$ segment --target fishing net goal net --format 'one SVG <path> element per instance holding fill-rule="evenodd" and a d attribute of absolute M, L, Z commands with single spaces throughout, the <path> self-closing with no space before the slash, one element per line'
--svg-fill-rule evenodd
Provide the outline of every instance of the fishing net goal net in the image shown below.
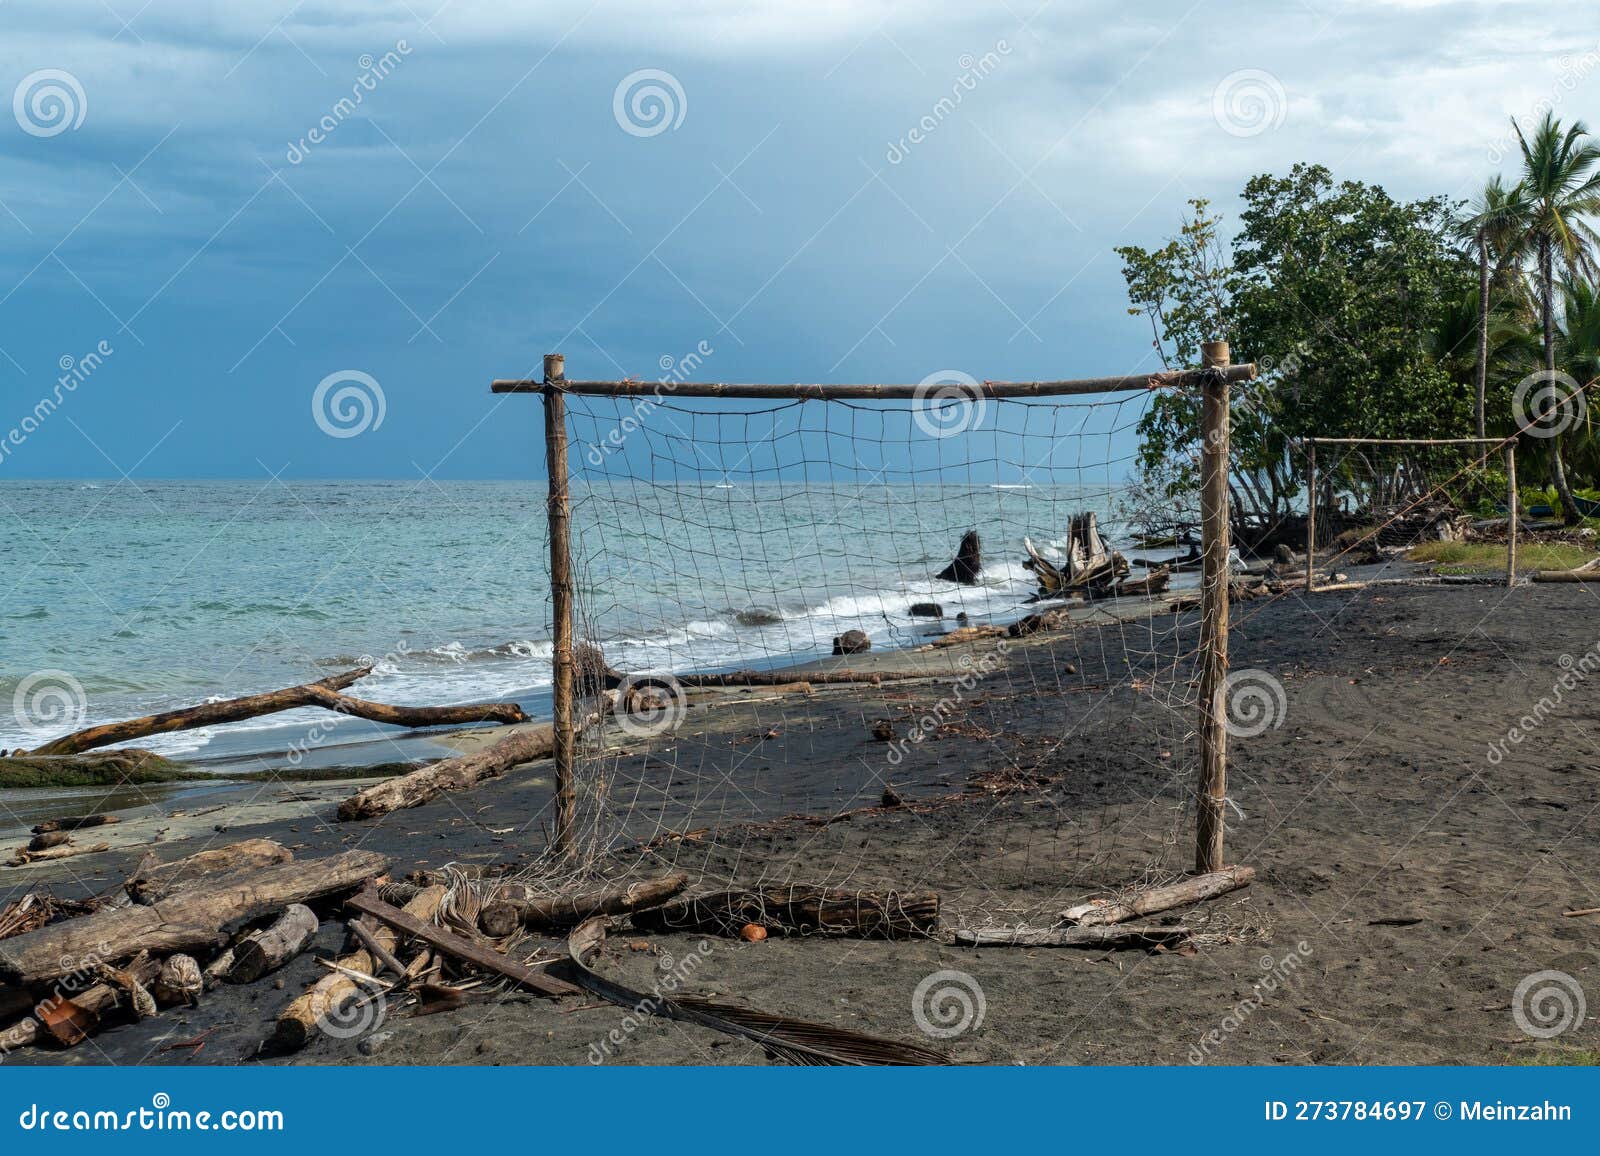
<path fill-rule="evenodd" d="M 1502 441 L 1446 440 L 1315 439 L 1302 448 L 1309 477 L 1313 478 L 1316 564 L 1337 571 L 1369 566 L 1400 573 L 1406 563 L 1428 563 L 1445 576 L 1505 578 L 1511 555 L 1507 546 L 1517 530 L 1509 515 L 1509 470 L 1516 468 Z"/>
<path fill-rule="evenodd" d="M 904 402 L 571 395 L 565 398 L 575 595 L 578 869 L 616 879 L 683 870 L 699 889 L 746 889 L 784 903 L 801 883 L 848 897 L 937 892 L 944 924 L 1054 923 L 1061 906 L 1095 889 L 1171 881 L 1193 860 L 1200 521 L 1198 497 L 1150 492 L 1136 483 L 1137 426 L 1149 392 L 1067 399 L 981 400 L 955 389 Z"/>

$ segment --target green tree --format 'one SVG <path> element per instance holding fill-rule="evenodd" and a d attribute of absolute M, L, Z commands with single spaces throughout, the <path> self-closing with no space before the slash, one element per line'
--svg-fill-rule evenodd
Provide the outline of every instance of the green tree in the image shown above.
<path fill-rule="evenodd" d="M 1547 112 L 1529 140 L 1513 118 L 1513 123 L 1523 158 L 1522 185 L 1525 191 L 1524 240 L 1535 256 L 1545 369 L 1553 389 L 1556 369 L 1555 264 L 1559 260 L 1572 277 L 1594 277 L 1594 250 L 1600 238 L 1585 218 L 1600 212 L 1600 148 L 1590 141 L 1585 125 L 1579 120 L 1564 130 L 1552 113 Z M 1566 473 L 1561 435 L 1549 438 L 1548 457 L 1550 480 L 1559 498 L 1564 519 L 1570 524 L 1581 520 Z"/>
<path fill-rule="evenodd" d="M 1460 232 L 1471 245 L 1478 263 L 1479 282 L 1477 304 L 1477 350 L 1475 382 L 1475 413 L 1476 437 L 1486 437 L 1487 385 L 1489 376 L 1492 279 L 1496 271 L 1514 262 L 1518 240 L 1526 213 L 1522 187 L 1518 185 L 1507 188 L 1499 174 L 1490 178 L 1470 212 L 1459 223 Z"/>

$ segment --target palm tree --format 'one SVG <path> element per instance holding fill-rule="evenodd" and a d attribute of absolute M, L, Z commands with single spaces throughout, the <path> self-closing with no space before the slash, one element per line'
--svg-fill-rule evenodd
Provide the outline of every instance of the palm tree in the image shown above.
<path fill-rule="evenodd" d="M 1497 271 L 1516 258 L 1516 244 L 1528 212 L 1521 184 L 1507 188 L 1499 175 L 1495 175 L 1487 183 L 1470 213 L 1460 224 L 1461 233 L 1475 249 L 1479 267 L 1479 287 L 1477 309 L 1477 349 L 1475 395 L 1476 437 L 1486 437 L 1486 404 L 1490 327 L 1491 255 L 1495 255 Z"/>
<path fill-rule="evenodd" d="M 1576 121 L 1564 131 L 1552 112 L 1545 113 L 1530 142 L 1512 118 L 1525 166 L 1521 182 L 1525 205 L 1523 238 L 1536 255 L 1545 372 L 1555 378 L 1556 330 L 1554 316 L 1554 264 L 1558 257 L 1572 275 L 1590 277 L 1595 272 L 1594 251 L 1600 236 L 1583 218 L 1600 212 L 1600 172 L 1593 171 L 1600 162 L 1600 148 L 1590 142 L 1583 122 Z M 1581 519 L 1566 476 L 1560 436 L 1550 438 L 1550 480 L 1560 499 L 1564 519 L 1571 525 Z"/>

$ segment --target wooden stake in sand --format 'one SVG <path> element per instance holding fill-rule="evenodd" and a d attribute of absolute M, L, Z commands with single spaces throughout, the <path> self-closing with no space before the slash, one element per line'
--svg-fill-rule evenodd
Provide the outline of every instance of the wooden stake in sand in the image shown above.
<path fill-rule="evenodd" d="M 573 587 L 570 541 L 570 500 L 568 476 L 568 436 L 565 423 L 564 356 L 558 353 L 544 357 L 544 409 L 548 486 L 547 509 L 553 629 L 553 754 L 555 765 L 556 812 L 554 846 L 558 853 L 570 854 L 575 850 L 576 804 L 574 773 L 577 728 L 574 716 Z"/>
<path fill-rule="evenodd" d="M 1228 488 L 1230 399 L 1229 379 L 1225 373 L 1215 372 L 1204 382 L 1203 391 L 1201 489 L 1203 557 L 1202 580 L 1202 631 L 1199 660 L 1199 781 L 1196 794 L 1196 872 L 1207 873 L 1218 871 L 1223 864 L 1226 781 L 1226 741 L 1228 649 L 1230 588 L 1229 565 L 1230 513 Z M 1219 370 L 1230 362 L 1229 344 L 1223 340 L 1202 344 L 1202 356 L 1205 366 Z"/>

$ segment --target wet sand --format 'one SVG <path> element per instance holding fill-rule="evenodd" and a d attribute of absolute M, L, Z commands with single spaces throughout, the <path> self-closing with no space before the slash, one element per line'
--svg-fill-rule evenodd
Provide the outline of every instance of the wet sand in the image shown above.
<path fill-rule="evenodd" d="M 1517 983 L 1538 970 L 1566 971 L 1600 1003 L 1600 917 L 1563 918 L 1564 909 L 1600 906 L 1600 762 L 1590 737 L 1600 728 L 1600 701 L 1582 687 L 1496 764 L 1485 754 L 1561 675 L 1560 655 L 1582 655 L 1600 639 L 1590 591 L 1582 586 L 1373 588 L 1236 605 L 1232 668 L 1267 672 L 1284 688 L 1280 725 L 1231 742 L 1229 859 L 1258 867 L 1257 883 L 1185 918 L 1202 935 L 1197 955 L 956 948 L 941 942 L 713 941 L 686 989 L 799 1017 L 946 1048 L 957 1061 L 1019 1063 L 1489 1063 L 1600 1043 L 1593 1016 L 1551 1042 L 1519 1031 L 1510 1009 Z M 586 776 L 605 774 L 615 848 L 598 865 L 612 877 L 678 866 L 708 888 L 728 880 L 811 880 L 838 886 L 933 888 L 943 895 L 946 928 L 992 922 L 1046 924 L 1063 906 L 1141 879 L 1171 878 L 1189 865 L 1193 615 L 1161 614 L 1142 622 L 1089 623 L 1010 647 L 1007 656 L 893 764 L 870 728 L 886 718 L 903 737 L 951 694 L 960 652 L 927 651 L 871 656 L 883 664 L 932 663 L 944 678 L 785 696 L 724 694 L 717 709 L 693 708 L 670 740 L 643 743 L 610 732 L 585 752 Z M 395 874 L 446 863 L 529 864 L 543 849 L 550 768 L 536 763 L 469 791 L 369 823 L 331 823 L 338 784 L 310 784 L 219 812 L 168 817 L 162 856 L 176 856 L 221 838 L 277 837 L 305 856 L 360 845 L 389 853 Z M 292 1062 L 370 1063 L 765 1063 L 759 1050 L 698 1028 L 652 1020 L 626 1031 L 620 1009 L 513 994 L 426 1018 L 395 1013 L 370 1057 L 348 1039 L 320 1039 Z M 184 1063 L 160 1044 L 216 1027 L 199 1063 L 252 1060 L 277 1011 L 324 969 L 304 956 L 274 979 L 214 993 L 198 1008 L 111 1030 L 67 1053 L 30 1051 L 7 1062 Z M 984 1012 L 948 1041 L 929 1041 L 912 1009 L 918 985 L 938 971 L 961 971 Z M 639 988 L 699 947 L 696 935 L 652 935 L 638 952 L 620 931 L 598 967 Z M 62 894 L 107 887 L 138 854 L 134 849 L 0 874 L 0 896 L 11 898 L 29 878 L 55 879 Z M 886 779 L 914 806 L 877 808 Z M 325 921 L 318 949 L 337 951 L 338 928 Z"/>

